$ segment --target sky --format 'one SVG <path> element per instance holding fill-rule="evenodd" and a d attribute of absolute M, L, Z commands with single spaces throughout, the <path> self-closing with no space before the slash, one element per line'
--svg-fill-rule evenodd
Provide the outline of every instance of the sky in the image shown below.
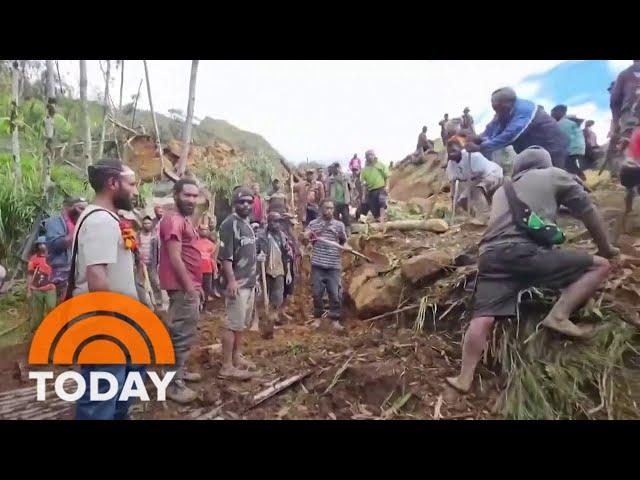
<path fill-rule="evenodd" d="M 460 116 L 467 105 L 476 121 L 476 129 L 480 131 L 493 115 L 490 105 L 490 92 L 504 86 L 513 86 L 519 96 L 537 102 L 548 111 L 558 103 L 567 104 L 571 113 L 596 122 L 594 129 L 600 143 L 605 143 L 610 121 L 607 87 L 620 71 L 630 64 L 630 60 L 591 60 L 571 61 L 553 60 L 387 61 L 309 60 L 211 61 L 199 61 L 195 106 L 195 117 L 223 119 L 240 128 L 260 134 L 290 162 L 299 163 L 307 159 L 326 163 L 334 161 L 345 163 L 355 152 L 362 158 L 366 149 L 373 148 L 381 160 L 398 161 L 414 150 L 421 127 L 427 125 L 429 138 L 439 137 L 439 121 L 445 112 L 451 117 Z M 150 60 L 148 64 L 155 112 L 166 113 L 171 107 L 186 111 L 191 60 Z M 144 76 L 143 60 L 125 60 L 123 103 L 130 102 Z M 89 98 L 104 90 L 104 79 L 98 60 L 88 60 Z M 61 74 L 79 93 L 79 64 L 77 60 L 60 61 Z M 119 99 L 120 71 L 112 67 L 111 96 L 117 106 Z M 148 109 L 146 86 L 143 81 L 139 108 Z"/>

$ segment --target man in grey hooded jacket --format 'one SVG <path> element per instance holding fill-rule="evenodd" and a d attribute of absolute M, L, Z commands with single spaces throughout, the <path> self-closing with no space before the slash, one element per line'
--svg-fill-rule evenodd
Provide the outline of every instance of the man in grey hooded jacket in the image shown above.
<path fill-rule="evenodd" d="M 514 223 L 503 185 L 494 195 L 489 224 L 479 246 L 478 274 L 472 309 L 472 319 L 464 338 L 462 354 L 462 369 L 459 376 L 448 378 L 448 383 L 462 392 L 470 391 L 475 369 L 483 353 L 488 335 L 496 317 L 508 317 L 516 314 L 518 292 L 532 286 L 563 289 L 562 294 L 542 323 L 546 327 L 572 337 L 586 337 L 592 333 L 592 329 L 572 323 L 569 316 L 592 296 L 609 275 L 610 265 L 607 259 L 617 255 L 620 251 L 611 245 L 601 217 L 582 186 L 565 170 L 552 166 L 551 156 L 544 148 L 533 146 L 523 151 L 515 157 L 512 184 L 517 197 L 546 221 L 555 222 L 560 204 L 566 206 L 576 218 L 580 218 L 591 235 L 599 250 L 594 256 L 584 251 L 545 247 L 535 242 L 524 229 Z"/>

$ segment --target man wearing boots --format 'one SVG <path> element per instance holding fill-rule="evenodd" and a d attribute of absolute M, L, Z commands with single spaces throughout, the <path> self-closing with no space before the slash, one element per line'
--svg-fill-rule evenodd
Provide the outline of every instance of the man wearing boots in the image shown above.
<path fill-rule="evenodd" d="M 186 372 L 186 364 L 190 350 L 196 339 L 201 299 L 203 295 L 202 288 L 201 254 L 197 247 L 198 233 L 191 221 L 199 194 L 199 189 L 195 181 L 190 179 L 181 179 L 174 184 L 174 199 L 176 210 L 165 213 L 160 223 L 160 250 L 159 275 L 161 288 L 167 291 L 170 301 L 168 313 L 168 325 L 174 348 L 176 360 L 176 372 L 174 380 L 167 390 L 167 397 L 179 403 L 189 403 L 197 398 L 197 392 L 186 386 L 185 381 L 196 382 L 201 381 L 201 375 L 196 372 Z"/>

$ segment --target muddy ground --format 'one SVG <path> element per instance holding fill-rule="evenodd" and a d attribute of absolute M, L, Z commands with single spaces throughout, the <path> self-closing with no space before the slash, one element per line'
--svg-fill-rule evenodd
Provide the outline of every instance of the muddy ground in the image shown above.
<path fill-rule="evenodd" d="M 303 272 L 296 284 L 297 292 L 289 311 L 294 317 L 293 322 L 275 329 L 274 339 L 266 340 L 253 330 L 247 333 L 244 342 L 244 354 L 258 366 L 257 378 L 244 382 L 217 379 L 221 359 L 218 330 L 223 314 L 223 304 L 217 299 L 202 316 L 199 328 L 199 346 L 192 351 L 190 366 L 203 375 L 203 381 L 191 386 L 199 391 L 199 399 L 189 406 L 180 406 L 171 401 L 139 403 L 133 408 L 133 418 L 140 419 L 495 419 L 502 417 L 493 410 L 501 390 L 500 381 L 492 371 L 483 365 L 478 368 L 479 378 L 469 395 L 461 395 L 447 385 L 444 378 L 458 373 L 461 357 L 460 344 L 465 323 L 465 302 L 470 295 L 464 288 L 464 281 L 474 274 L 474 265 L 447 268 L 432 284 L 403 292 L 398 307 L 414 303 L 422 297 L 438 297 L 430 303 L 439 306 L 438 314 L 430 316 L 421 329 L 416 326 L 417 310 L 374 321 L 359 320 L 350 303 L 346 305 L 346 331 L 342 333 L 319 331 L 312 326 L 309 289 Z M 464 224 L 443 235 L 422 232 L 402 234 L 392 232 L 362 240 L 365 250 L 384 252 L 393 262 L 401 258 L 404 251 L 418 252 L 422 249 L 448 249 L 454 252 L 473 251 L 482 233 L 482 227 Z M 19 343 L 0 347 L 0 400 L 12 390 L 33 386 L 33 381 L 26 380 L 17 365 L 25 362 L 28 345 L 26 332 L 16 328 L 11 334 L 17 337 Z M 618 297 L 620 308 L 635 316 L 640 293 L 635 281 L 640 284 L 640 268 L 633 265 L 617 265 L 606 291 L 623 293 Z M 622 190 L 612 184 L 593 193 L 594 198 L 613 232 L 622 204 Z M 566 229 L 570 246 L 595 251 L 576 220 L 564 216 L 560 222 Z M 277 383 L 300 374 L 307 376 L 256 406 L 257 395 Z M 636 230 L 618 238 L 626 255 L 640 257 L 640 244 Z M 361 262 L 350 259 L 345 262 L 345 276 L 347 281 Z M 52 418 L 71 418 L 71 409 L 66 406 L 50 413 Z M 0 418 L 26 418 L 18 413 L 3 411 L 0 405 Z M 25 313 L 17 310 L 12 312 L 11 326 Z M 637 204 L 633 221 L 638 226 Z M 8 319 L 6 311 L 0 311 L 0 316 Z"/>

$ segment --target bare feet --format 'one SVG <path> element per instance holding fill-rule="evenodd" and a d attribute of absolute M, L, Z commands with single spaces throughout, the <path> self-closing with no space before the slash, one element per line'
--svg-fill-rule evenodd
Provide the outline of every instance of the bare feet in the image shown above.
<path fill-rule="evenodd" d="M 561 318 L 553 316 L 550 314 L 542 321 L 542 325 L 548 328 L 568 336 L 576 338 L 586 338 L 595 332 L 595 327 L 590 325 L 584 325 L 578 326 L 566 318 Z"/>
<path fill-rule="evenodd" d="M 448 384 L 460 392 L 464 393 L 468 393 L 470 391 L 473 379 L 469 380 L 463 379 L 459 376 L 457 377 L 447 377 L 446 380 Z"/>
<path fill-rule="evenodd" d="M 242 380 L 242 381 L 251 379 L 255 375 L 247 370 L 241 370 L 235 367 L 222 367 L 218 375 L 219 378 L 223 379 Z"/>

